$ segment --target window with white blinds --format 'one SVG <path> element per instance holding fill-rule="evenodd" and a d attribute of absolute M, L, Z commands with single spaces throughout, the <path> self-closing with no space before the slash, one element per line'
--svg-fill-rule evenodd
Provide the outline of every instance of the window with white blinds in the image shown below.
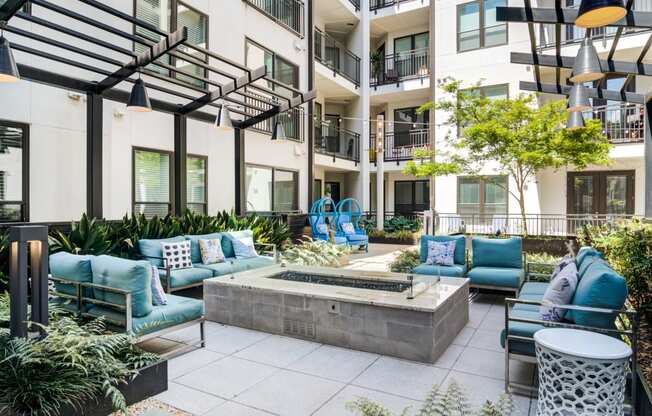
<path fill-rule="evenodd" d="M 207 49 L 208 45 L 208 17 L 205 15 L 177 1 L 176 8 L 176 23 L 175 30 L 179 28 L 186 27 L 188 31 L 188 43 L 194 45 Z M 176 67 L 192 74 L 198 77 L 205 78 L 205 69 L 200 66 L 177 59 L 175 63 Z M 206 87 L 204 82 L 182 74 L 177 74 L 177 78 L 200 87 Z M 187 48 L 184 50 L 203 62 L 208 62 L 208 56 L 192 49 Z"/>
<path fill-rule="evenodd" d="M 161 30 L 166 31 L 170 26 L 170 0 L 136 0 L 135 7 L 136 18 L 140 19 L 156 27 Z M 161 35 L 136 25 L 136 34 L 147 40 L 157 41 L 161 39 Z M 147 66 L 146 69 L 160 73 L 165 75 L 169 75 L 169 70 L 157 65 L 153 64 Z M 141 53 L 148 49 L 146 46 L 135 42 L 134 47 L 135 52 Z M 156 61 L 170 65 L 170 57 L 167 54 Z"/>
<path fill-rule="evenodd" d="M 144 149 L 134 149 L 133 156 L 133 193 L 134 197 L 133 206 L 133 212 L 150 217 L 155 215 L 164 216 L 170 212 L 172 204 L 171 199 L 171 153 L 163 151 Z"/>
<path fill-rule="evenodd" d="M 195 213 L 202 214 L 207 214 L 207 165 L 207 161 L 206 157 L 200 156 L 188 156 L 186 166 L 187 164 L 187 209 Z"/>

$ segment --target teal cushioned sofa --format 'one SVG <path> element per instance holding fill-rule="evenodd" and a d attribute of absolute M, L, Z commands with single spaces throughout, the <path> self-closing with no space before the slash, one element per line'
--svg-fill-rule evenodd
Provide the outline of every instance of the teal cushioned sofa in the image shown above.
<path fill-rule="evenodd" d="M 434 276 L 463 277 L 467 271 L 467 265 L 466 240 L 464 235 L 439 236 L 425 235 L 421 237 L 420 246 L 420 260 L 421 264 L 414 269 L 414 273 L 418 274 Z M 454 265 L 450 266 L 428 265 L 426 263 L 428 251 L 428 241 L 442 242 L 455 241 Z"/>
<path fill-rule="evenodd" d="M 625 279 L 613 270 L 598 251 L 593 248 L 582 247 L 575 259 L 578 270 L 578 285 L 570 305 L 560 305 L 568 307 L 564 322 L 554 323 L 542 321 L 539 308 L 549 282 L 525 282 L 517 299 L 506 299 L 506 307 L 510 311 L 500 338 L 500 344 L 511 358 L 517 357 L 529 361 L 534 361 L 535 354 L 533 336 L 537 331 L 550 326 L 581 325 L 587 329 L 599 330 L 615 330 L 616 316 L 620 313 L 628 314 L 633 312 L 623 310 L 628 293 Z M 583 307 L 598 308 L 603 312 L 582 310 Z M 506 378 L 509 383 L 509 365 L 506 369 Z M 528 320 L 536 322 L 524 322 L 518 320 Z"/>
<path fill-rule="evenodd" d="M 472 239 L 472 267 L 467 276 L 472 287 L 512 291 L 518 294 L 525 275 L 522 246 L 522 239 L 518 237 L 503 239 L 478 238 Z"/>
<path fill-rule="evenodd" d="M 198 345 L 204 346 L 203 330 L 204 320 L 203 300 L 182 297 L 167 294 L 168 304 L 158 306 L 152 305 L 151 282 L 152 274 L 151 264 L 146 261 L 129 260 L 110 256 L 82 256 L 66 253 L 59 253 L 49 257 L 51 275 L 50 279 L 55 283 L 53 294 L 56 302 L 79 305 L 76 311 L 80 315 L 92 317 L 104 317 L 107 322 L 133 335 L 136 342 L 161 335 L 163 331 L 172 330 L 200 323 L 200 335 Z M 72 286 L 76 299 L 67 294 Z M 87 278 L 89 270 L 91 279 Z M 62 293 L 59 288 L 66 289 Z"/>
<path fill-rule="evenodd" d="M 213 277 L 219 277 L 243 271 L 274 265 L 276 255 L 274 245 L 256 243 L 256 247 L 271 247 L 272 257 L 264 256 L 245 259 L 237 259 L 233 249 L 232 238 L 253 237 L 253 232 L 249 230 L 237 231 L 199 235 L 187 235 L 163 239 L 151 239 L 139 240 L 138 244 L 141 256 L 159 269 L 159 275 L 164 288 L 167 293 L 202 285 L 204 280 Z M 192 268 L 171 270 L 163 257 L 161 242 L 180 242 L 186 240 L 191 242 L 191 259 L 193 264 Z M 199 239 L 220 239 L 223 252 L 226 258 L 224 263 L 206 265 L 202 263 L 199 243 Z"/>

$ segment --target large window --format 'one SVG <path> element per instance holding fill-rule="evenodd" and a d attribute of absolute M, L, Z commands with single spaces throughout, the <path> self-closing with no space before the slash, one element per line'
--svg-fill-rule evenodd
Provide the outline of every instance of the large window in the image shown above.
<path fill-rule="evenodd" d="M 164 216 L 170 212 L 172 207 L 171 188 L 171 163 L 172 155 L 170 152 L 138 148 L 134 148 L 133 155 L 133 212 L 151 217 L 155 215 Z"/>
<path fill-rule="evenodd" d="M 299 88 L 299 67 L 268 49 L 248 39 L 247 38 L 245 48 L 245 65 L 251 68 L 256 68 L 262 66 L 266 66 L 268 77 L 291 86 L 295 88 Z M 282 87 L 269 83 L 268 87 L 283 95 L 290 97 L 294 96 L 293 92 Z"/>
<path fill-rule="evenodd" d="M 29 193 L 28 186 L 29 182 L 28 175 L 29 170 L 28 143 L 29 130 L 27 125 L 10 122 L 0 121 L 0 222 L 28 221 L 28 197 Z"/>
<path fill-rule="evenodd" d="M 423 145 L 422 140 L 425 132 L 429 127 L 429 110 L 419 113 L 417 111 L 417 107 L 410 108 L 398 109 L 394 110 L 394 125 L 393 129 L 394 133 L 394 147 L 406 146 Z"/>
<path fill-rule="evenodd" d="M 457 208 L 458 214 L 463 215 L 479 215 L 483 216 L 504 215 L 508 214 L 508 180 L 506 176 L 490 176 L 486 177 L 458 177 L 458 185 Z"/>
<path fill-rule="evenodd" d="M 272 212 L 270 211 L 283 212 L 298 210 L 298 173 L 294 171 L 279 169 L 270 167 L 251 165 L 246 166 L 245 188 L 247 211 L 252 212 Z"/>
<path fill-rule="evenodd" d="M 411 214 L 429 209 L 429 181 L 425 180 L 419 181 L 396 181 L 394 184 L 394 210 L 396 214 Z"/>
<path fill-rule="evenodd" d="M 473 2 L 457 5 L 457 46 L 458 52 L 462 52 L 470 50 L 495 46 L 507 44 L 507 24 L 496 21 L 496 6 L 506 6 L 506 0 L 478 0 Z"/>
<path fill-rule="evenodd" d="M 186 164 L 187 172 L 187 209 L 193 212 L 201 214 L 207 214 L 207 158 L 203 156 L 188 155 Z"/>
<path fill-rule="evenodd" d="M 185 26 L 188 30 L 188 43 L 208 49 L 208 17 L 204 14 L 177 0 L 135 0 L 135 16 L 164 31 L 173 32 Z M 197 78 L 206 78 L 206 70 L 200 66 L 166 55 L 156 61 L 163 65 L 150 65 L 146 69 L 158 72 L 162 74 L 175 76 L 179 79 L 203 88 L 206 84 Z M 161 36 L 153 32 L 136 26 L 136 34 L 150 40 L 160 40 Z M 186 47 L 177 48 L 183 51 L 199 61 L 208 62 L 208 57 L 202 53 Z M 190 76 L 175 72 L 171 74 L 166 66 L 171 66 L 195 76 L 194 78 Z M 135 51 L 140 52 L 146 51 L 146 46 L 135 42 Z"/>
<path fill-rule="evenodd" d="M 567 212 L 571 214 L 592 215 L 630 215 L 634 213 L 634 181 L 635 171 L 604 171 L 602 172 L 569 172 L 567 178 L 568 183 L 567 202 Z"/>

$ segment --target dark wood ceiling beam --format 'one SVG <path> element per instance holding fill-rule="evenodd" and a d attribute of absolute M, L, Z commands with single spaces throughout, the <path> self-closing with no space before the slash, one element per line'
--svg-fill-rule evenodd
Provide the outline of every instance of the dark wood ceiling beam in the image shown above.
<path fill-rule="evenodd" d="M 7 0 L 0 8 L 0 22 L 7 22 L 23 8 L 27 2 L 27 0 Z"/>
<path fill-rule="evenodd" d="M 606 73 L 617 73 L 647 76 L 652 76 L 652 64 L 619 61 L 601 60 L 600 61 L 602 71 Z M 575 57 L 567 56 L 557 56 L 553 55 L 537 54 L 536 61 L 540 66 L 551 67 L 556 67 L 572 69 L 574 65 Z M 510 61 L 517 64 L 534 65 L 535 60 L 530 53 L 512 52 Z"/>
<path fill-rule="evenodd" d="M 496 8 L 497 14 L 496 20 L 502 22 L 526 23 L 561 24 L 569 25 L 574 23 L 577 17 L 578 11 L 577 9 L 562 8 L 560 15 L 554 8 L 532 8 L 530 13 L 524 7 L 510 7 L 500 6 Z M 627 15 L 622 19 L 606 26 L 612 27 L 635 28 L 652 29 L 652 12 L 646 11 L 629 11 Z"/>

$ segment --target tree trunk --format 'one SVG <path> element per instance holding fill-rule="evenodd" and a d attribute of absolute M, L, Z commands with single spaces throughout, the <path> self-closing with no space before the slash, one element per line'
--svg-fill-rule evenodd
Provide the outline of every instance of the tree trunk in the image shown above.
<path fill-rule="evenodd" d="M 528 234 L 527 222 L 526 217 L 525 206 L 524 185 L 523 186 L 524 180 L 519 187 L 518 185 L 519 197 L 519 204 L 522 222 L 523 224 L 523 232 L 524 236 L 527 236 Z"/>

